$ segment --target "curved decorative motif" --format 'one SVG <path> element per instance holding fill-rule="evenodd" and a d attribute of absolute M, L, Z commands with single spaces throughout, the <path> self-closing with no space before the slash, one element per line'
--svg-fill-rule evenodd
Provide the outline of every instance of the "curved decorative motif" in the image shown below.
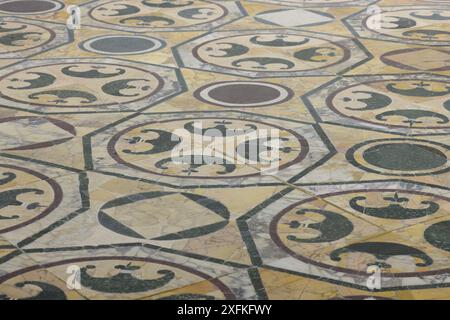
<path fill-rule="evenodd" d="M 213 2 L 205 1 L 187 1 L 183 3 L 173 4 L 169 2 L 153 1 L 125 1 L 119 0 L 110 2 L 105 4 L 101 4 L 90 11 L 90 16 L 94 19 L 101 22 L 114 25 L 137 28 L 187 27 L 198 24 L 210 22 L 214 21 L 223 17 L 227 14 L 227 9 Z M 164 11 L 160 10 L 164 7 Z"/>
<path fill-rule="evenodd" d="M 306 37 L 302 35 L 290 35 L 273 33 L 268 33 L 255 35 L 241 35 L 213 40 L 196 47 L 193 52 L 194 57 L 205 63 L 224 68 L 235 69 L 245 71 L 280 72 L 289 71 L 307 71 L 325 68 L 343 62 L 349 58 L 349 53 L 345 48 L 336 43 L 328 43 L 324 46 L 324 40 L 311 37 Z M 260 56 L 257 52 L 261 51 L 265 47 L 269 47 L 272 51 L 271 56 Z M 276 55 L 272 54 L 277 51 Z"/>
<path fill-rule="evenodd" d="M 60 204 L 62 197 L 62 191 L 60 186 L 52 179 L 44 175 L 25 168 L 4 164 L 0 164 L 0 234 L 9 232 L 18 229 L 34 222 L 48 215 Z"/>
<path fill-rule="evenodd" d="M 198 296 L 210 299 L 234 299 L 234 294 L 220 280 L 186 266 L 170 262 L 149 258 L 127 257 L 94 257 L 90 258 L 81 258 L 50 263 L 25 269 L 13 274 L 0 277 L 0 285 L 15 286 L 18 290 L 12 291 L 13 297 L 6 294 L 3 298 L 26 300 L 34 299 L 58 299 L 65 300 L 71 293 L 62 281 L 49 283 L 52 279 L 49 273 L 53 273 L 58 276 L 67 278 L 66 270 L 71 266 L 78 266 L 80 269 L 79 280 L 84 295 L 96 299 L 120 298 L 125 299 L 141 298 L 153 295 L 160 299 L 175 299 L 181 297 L 188 297 L 193 298 Z M 176 280 L 185 283 L 204 283 L 201 287 L 191 293 L 189 287 L 184 290 L 180 290 L 178 295 L 171 295 Z M 38 293 L 33 296 L 27 289 L 31 287 L 39 288 Z M 42 273 L 44 268 L 50 272 Z"/>
<path fill-rule="evenodd" d="M 133 32 L 168 31 L 177 31 L 202 30 L 220 25 L 225 22 L 243 16 L 240 8 L 233 2 L 223 2 L 219 3 L 214 1 L 199 0 L 185 1 L 166 1 L 154 0 L 150 1 L 134 0 L 115 0 L 110 2 L 98 1 L 84 5 L 88 11 L 88 15 L 87 19 L 92 20 L 92 24 L 108 28 Z"/>
<path fill-rule="evenodd" d="M 0 54 L 29 50 L 35 48 L 46 45 L 55 38 L 55 33 L 51 30 L 35 24 L 17 22 L 13 21 L 5 21 L 0 26 Z"/>
<path fill-rule="evenodd" d="M 96 111 L 94 112 L 137 110 L 147 107 L 163 97 L 181 91 L 181 87 L 175 84 L 177 78 L 174 70 L 170 68 L 132 62 L 125 63 L 121 60 L 102 58 L 98 59 L 58 59 L 38 60 L 16 65 L 0 71 L 0 85 L 3 89 L 0 98 L 0 103 L 9 107 L 42 112 L 75 112 Z"/>
<path fill-rule="evenodd" d="M 307 228 L 299 233 L 301 234 L 306 234 L 308 230 L 317 230 L 319 234 L 317 237 L 311 238 L 300 238 L 296 235 L 290 234 L 286 237 L 288 240 L 303 243 L 311 243 L 330 242 L 338 240 L 350 234 L 353 230 L 353 225 L 349 220 L 336 213 L 329 211 L 314 209 L 301 209 L 296 212 L 297 215 L 303 216 L 307 216 L 308 213 L 314 213 L 323 216 L 323 220 L 319 222 L 309 223 L 302 223 L 297 220 L 291 220 L 289 223 L 289 229 Z"/>
<path fill-rule="evenodd" d="M 425 267 L 433 264 L 433 260 L 426 254 L 420 250 L 412 247 L 396 243 L 380 242 L 365 242 L 363 243 L 355 243 L 342 248 L 337 249 L 331 252 L 330 255 L 331 260 L 336 261 L 342 261 L 341 255 L 351 253 L 363 253 L 373 255 L 377 261 L 374 263 L 367 266 L 376 265 L 382 268 L 386 268 L 387 269 L 393 266 L 383 261 L 396 256 L 409 256 L 420 260 L 416 264 L 417 267 Z"/>
<path fill-rule="evenodd" d="M 442 108 L 443 102 L 450 97 L 450 89 L 447 83 L 442 81 L 396 80 L 381 80 L 383 81 L 368 82 L 347 87 L 335 92 L 328 97 L 327 105 L 334 111 L 345 116 L 370 123 L 391 127 L 422 129 L 431 129 L 450 128 L 449 112 Z M 410 102 L 410 104 L 404 102 Z"/>
<path fill-rule="evenodd" d="M 249 185 L 273 181 L 271 175 L 276 174 L 286 180 L 293 179 L 307 171 L 311 167 L 329 154 L 329 150 L 314 126 L 308 124 L 274 118 L 268 118 L 261 122 L 259 116 L 228 110 L 205 113 L 192 112 L 180 114 L 164 113 L 144 113 L 109 128 L 94 137 L 92 141 L 93 166 L 98 170 L 142 179 L 157 180 L 178 188 L 180 183 L 184 186 L 213 185 L 227 185 L 234 183 Z M 180 100 L 186 101 L 195 101 L 190 93 Z M 311 145 L 315 146 L 311 153 Z M 278 89 L 283 87 L 273 86 Z"/>
<path fill-rule="evenodd" d="M 17 300 L 36 300 L 40 301 L 45 300 L 67 300 L 67 296 L 63 290 L 52 284 L 39 281 L 24 281 L 22 282 L 18 282 L 14 284 L 14 287 L 21 289 L 29 288 L 38 289 L 38 293 L 34 295 L 17 298 L 13 298 L 5 294 L 0 295 L 0 300 L 8 300 L 12 299 Z"/>
<path fill-rule="evenodd" d="M 419 208 L 410 208 L 407 206 L 410 199 L 406 197 L 399 197 L 397 192 L 391 197 L 386 197 L 382 198 L 389 204 L 383 207 L 373 207 L 362 205 L 368 199 L 363 196 L 357 196 L 348 201 L 351 208 L 361 213 L 380 218 L 389 219 L 414 219 L 434 214 L 441 208 L 436 202 L 426 200 L 421 202 Z"/>
<path fill-rule="evenodd" d="M 431 10 L 427 7 L 420 6 L 407 8 L 401 6 L 397 7 L 383 7 L 378 11 L 365 10 L 346 19 L 348 23 L 355 33 L 362 37 L 391 41 L 399 41 L 412 44 L 421 44 L 433 46 L 442 46 L 449 45 L 450 41 L 450 32 L 446 31 L 450 22 L 450 11 L 445 7 L 435 7 Z"/>
<path fill-rule="evenodd" d="M 99 107 L 120 103 L 127 103 L 148 97 L 156 93 L 162 87 L 162 81 L 158 75 L 141 70 L 126 66 L 98 63 L 68 63 L 64 64 L 49 65 L 22 70 L 9 75 L 0 80 L 0 85 L 4 84 L 6 88 L 3 92 L 3 98 L 9 100 L 38 106 L 70 108 Z M 133 78 L 127 78 L 127 74 L 133 74 Z M 20 83 L 29 83 L 26 87 Z M 108 91 L 108 85 L 112 86 Z M 48 81 L 51 77 L 52 81 Z"/>
<path fill-rule="evenodd" d="M 68 43 L 71 41 L 68 30 L 65 25 L 55 24 L 51 22 L 43 21 L 30 20 L 25 17 L 6 16 L 2 16 L 0 20 L 0 59 L 11 59 L 26 58 L 33 55 L 47 51 Z M 22 2 L 34 2 L 38 8 L 38 3 L 46 1 L 10 1 L 0 3 L 0 8 L 11 3 L 18 4 Z M 24 9 L 32 9 L 33 5 L 24 7 Z M 1 65 L 4 66 L 10 64 L 8 63 Z M 0 15 L 3 13 L 0 9 Z"/>
<path fill-rule="evenodd" d="M 108 152 L 116 162 L 139 171 L 174 177 L 215 179 L 232 178 L 260 175 L 262 170 L 274 161 L 278 161 L 281 169 L 302 161 L 308 153 L 308 143 L 304 138 L 295 132 L 265 123 L 235 119 L 213 118 L 202 118 L 197 121 L 193 119 L 176 120 L 139 124 L 126 129 L 116 134 L 108 144 Z M 215 149 L 205 149 L 209 146 L 191 148 L 190 142 L 195 141 L 212 142 L 213 137 Z M 217 149 L 221 145 L 225 145 L 229 143 L 234 149 L 234 157 Z M 258 149 L 256 155 L 249 155 L 250 144 Z M 270 135 L 264 139 L 258 138 L 258 132 L 264 132 Z M 274 148 L 278 150 L 276 158 L 268 152 Z M 271 129 L 280 134 L 272 137 Z"/>
<path fill-rule="evenodd" d="M 244 81 L 231 81 L 227 82 L 220 82 L 209 84 L 198 89 L 194 92 L 194 96 L 199 100 L 207 103 L 223 107 L 236 108 L 245 108 L 270 106 L 283 103 L 291 99 L 294 95 L 293 91 L 289 88 L 276 84 L 264 82 Z"/>
<path fill-rule="evenodd" d="M 161 123 L 151 123 L 141 124 L 127 129 L 115 135 L 109 143 L 108 152 L 117 162 L 139 171 L 154 173 L 165 176 L 172 176 L 188 178 L 232 178 L 258 175 L 254 169 L 259 167 L 261 171 L 273 161 L 280 161 L 281 169 L 303 160 L 308 152 L 308 144 L 305 139 L 296 133 L 263 123 L 245 121 L 236 119 L 201 119 L 201 128 L 196 128 L 196 122 L 190 119 L 169 121 Z M 236 160 L 217 149 L 205 152 L 204 148 L 198 147 L 192 148 L 191 142 L 197 139 L 204 142 L 211 141 L 210 133 L 216 137 L 215 143 L 219 146 L 217 139 L 234 141 Z M 251 132 L 258 136 L 257 132 L 265 129 L 264 133 L 272 134 L 270 129 L 282 130 L 281 138 L 277 137 L 250 142 L 252 138 Z M 245 153 L 250 149 L 241 143 L 251 143 L 258 146 L 258 158 L 250 157 Z M 270 154 L 266 155 L 266 153 L 276 147 L 278 151 L 278 157 L 272 159 Z M 178 155 L 177 150 L 183 150 L 183 148 L 190 151 Z M 183 128 L 183 136 L 177 136 L 176 132 Z M 252 165 L 248 165 L 249 161 L 256 162 Z"/>
<path fill-rule="evenodd" d="M 354 190 L 320 195 L 319 199 L 313 198 L 304 200 L 290 205 L 274 217 L 270 224 L 270 233 L 273 240 L 278 247 L 293 257 L 309 264 L 351 274 L 366 274 L 368 266 L 377 266 L 388 276 L 409 276 L 444 273 L 450 260 L 450 256 L 440 254 L 435 248 L 449 252 L 448 221 L 436 222 L 447 218 L 447 211 L 450 205 L 450 199 L 434 194 L 408 190 L 370 189 L 368 190 Z M 328 203 L 324 209 L 320 208 L 324 203 Z M 368 239 L 362 241 L 361 234 Z"/>
<path fill-rule="evenodd" d="M 0 300 L 143 299 L 170 300 L 257 299 L 442 299 L 450 296 L 450 139 L 450 0 L 416 0 L 406 5 L 397 5 L 392 1 L 360 0 L 84 0 L 0 0 Z"/>

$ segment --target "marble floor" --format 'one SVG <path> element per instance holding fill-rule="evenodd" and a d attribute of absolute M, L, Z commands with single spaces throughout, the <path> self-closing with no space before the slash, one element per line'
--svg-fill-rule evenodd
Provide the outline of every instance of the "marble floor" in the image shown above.
<path fill-rule="evenodd" d="M 152 0 L 1 0 L 0 5 L 0 299 L 450 299 L 450 0 L 258 0 L 250 1 Z M 181 131 L 199 139 L 197 147 L 177 159 L 172 155 L 186 137 Z M 204 143 L 215 139 L 231 146 L 237 140 L 244 149 L 231 148 L 205 155 Z M 253 157 L 246 148 L 256 141 L 257 151 Z M 266 131 L 265 137 L 247 135 Z M 275 170 L 266 169 L 275 162 Z"/>

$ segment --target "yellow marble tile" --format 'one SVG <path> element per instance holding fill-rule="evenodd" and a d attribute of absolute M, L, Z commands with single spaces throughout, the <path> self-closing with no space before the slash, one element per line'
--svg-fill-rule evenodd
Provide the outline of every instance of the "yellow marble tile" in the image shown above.
<path fill-rule="evenodd" d="M 0 2 L 0 279 L 0 299 L 378 299 L 449 299 L 449 234 L 450 190 L 450 68 L 450 11 L 445 0 L 309 0 L 177 1 L 105 0 L 10 0 Z M 379 290 L 371 291 L 366 285 L 371 269 L 380 277 Z"/>
<path fill-rule="evenodd" d="M 261 277 L 266 289 L 269 298 L 276 300 L 291 300 L 295 299 L 308 300 L 329 300 L 333 299 L 356 300 L 374 300 L 378 299 L 401 300 L 429 300 L 433 299 L 440 300 L 448 300 L 450 288 L 439 288 L 427 289 L 386 291 L 380 292 L 352 288 L 313 279 L 266 269 L 260 269 Z"/>

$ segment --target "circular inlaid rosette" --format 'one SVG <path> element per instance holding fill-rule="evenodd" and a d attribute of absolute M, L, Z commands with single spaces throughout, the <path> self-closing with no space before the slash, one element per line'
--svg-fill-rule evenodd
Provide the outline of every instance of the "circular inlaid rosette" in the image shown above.
<path fill-rule="evenodd" d="M 450 108 L 446 107 L 450 98 L 450 89 L 447 82 L 434 80 L 406 79 L 395 79 L 393 80 L 379 80 L 360 83 L 342 88 L 330 94 L 327 98 L 327 106 L 335 112 L 343 116 L 368 123 L 390 127 L 421 129 L 445 129 L 450 128 Z"/>
<path fill-rule="evenodd" d="M 62 191 L 60 186 L 52 179 L 42 174 L 29 169 L 7 164 L 0 164 L 0 234 L 15 230 L 41 219 L 51 213 L 59 204 L 62 198 Z"/>
<path fill-rule="evenodd" d="M 301 161 L 305 158 L 309 150 L 309 145 L 303 137 L 294 131 L 282 128 L 275 125 L 251 120 L 220 118 L 195 118 L 191 119 L 180 119 L 146 123 L 133 126 L 118 133 L 111 139 L 108 145 L 108 152 L 115 161 L 119 163 L 139 171 L 174 177 L 211 179 L 218 178 L 234 178 L 260 175 L 263 170 L 275 166 L 280 169 L 285 168 Z"/>
<path fill-rule="evenodd" d="M 350 55 L 348 50 L 343 46 L 335 42 L 316 37 L 290 34 L 282 34 L 269 31 L 265 33 L 238 35 L 213 39 L 196 46 L 193 50 L 194 57 L 203 62 L 214 66 L 236 70 L 262 72 L 288 72 L 317 70 L 338 64 L 348 59 Z"/>
<path fill-rule="evenodd" d="M 43 14 L 53 12 L 59 10 L 65 6 L 61 2 L 53 0 L 13 0 L 11 1 L 3 1 L 0 5 L 0 12 L 11 14 L 21 14 L 28 15 Z"/>
<path fill-rule="evenodd" d="M 1 98 L 17 103 L 35 106 L 73 108 L 99 107 L 129 103 L 152 96 L 162 88 L 163 80 L 155 73 L 135 67 L 123 65 L 103 63 L 74 62 L 39 66 L 18 70 L 4 76 L 0 80 L 0 85 L 3 89 Z"/>
<path fill-rule="evenodd" d="M 204 102 L 222 107 L 239 108 L 245 108 L 271 106 L 285 102 L 291 99 L 294 95 L 293 91 L 289 88 L 274 83 L 251 81 L 229 81 L 225 82 L 217 82 L 201 87 L 194 92 L 194 96 L 198 99 Z"/>
<path fill-rule="evenodd" d="M 428 42 L 450 42 L 450 32 L 447 31 L 450 20 L 450 10 L 439 8 L 421 8 L 396 10 L 392 11 L 385 11 L 371 15 L 365 18 L 363 23 L 366 28 L 372 31 L 383 35 L 400 39 L 411 40 L 418 40 Z"/>
<path fill-rule="evenodd" d="M 87 40 L 80 44 L 80 47 L 84 50 L 100 54 L 117 55 L 126 55 L 141 54 L 156 51 L 164 47 L 165 46 L 165 42 L 159 39 L 153 37 L 133 35 L 108 35 L 106 36 L 100 36 Z"/>
<path fill-rule="evenodd" d="M 362 189 L 328 194 L 294 203 L 275 216 L 270 225 L 270 234 L 275 243 L 284 251 L 299 260 L 325 268 L 348 273 L 367 274 L 369 268 L 375 266 L 388 276 L 415 276 L 448 272 L 450 263 L 449 244 L 450 244 L 448 214 L 450 207 L 450 199 L 442 196 L 420 191 L 389 189 Z"/>
<path fill-rule="evenodd" d="M 228 11 L 225 7 L 215 2 L 195 0 L 164 1 L 136 0 L 117 0 L 103 3 L 93 8 L 88 14 L 96 21 L 112 25 L 139 29 L 148 28 L 162 28 L 160 29 L 190 27 L 215 21 L 227 15 Z"/>
<path fill-rule="evenodd" d="M 29 23 L 25 23 L 18 21 L 2 21 L 0 24 L 0 54 L 10 53 L 28 50 L 39 47 L 44 46 L 50 42 L 55 38 L 55 33 L 51 30 L 37 24 Z"/>
<path fill-rule="evenodd" d="M 440 143 L 415 139 L 393 138 L 391 139 L 382 139 L 367 141 L 356 145 L 349 149 L 346 154 L 346 158 L 350 163 L 359 168 L 366 171 L 385 175 L 402 176 L 421 176 L 435 174 L 441 174 L 450 170 L 450 146 Z"/>
<path fill-rule="evenodd" d="M 0 286 L 4 298 L 22 300 L 64 300 L 73 298 L 74 290 L 70 290 L 67 285 L 75 285 L 79 282 L 80 288 L 74 292 L 82 292 L 83 296 L 89 299 L 133 299 L 151 297 L 151 299 L 198 300 L 235 299 L 234 293 L 221 281 L 193 268 L 171 262 L 150 258 L 105 256 L 101 257 L 78 258 L 50 263 L 28 268 L 0 277 Z M 67 279 L 67 284 L 64 282 L 58 279 Z"/>

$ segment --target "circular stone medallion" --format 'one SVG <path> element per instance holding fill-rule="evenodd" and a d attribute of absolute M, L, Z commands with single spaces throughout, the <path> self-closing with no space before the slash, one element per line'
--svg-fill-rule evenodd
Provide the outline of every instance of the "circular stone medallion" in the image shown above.
<path fill-rule="evenodd" d="M 315 70 L 325 68 L 343 62 L 349 58 L 349 53 L 347 49 L 336 43 L 324 39 L 307 36 L 287 34 L 273 33 L 263 33 L 232 36 L 210 40 L 197 46 L 193 50 L 194 57 L 204 63 L 223 68 L 245 71 L 266 72 L 282 72 L 305 71 Z"/>
<path fill-rule="evenodd" d="M 55 34 L 52 30 L 33 24 L 11 21 L 4 21 L 0 26 L 0 54 L 4 54 L 28 50 L 46 45 L 55 38 Z"/>
<path fill-rule="evenodd" d="M 83 50 L 102 54 L 117 55 L 129 55 L 146 53 L 158 50 L 164 47 L 165 43 L 161 40 L 152 37 L 144 36 L 118 35 L 110 35 L 106 36 L 102 36 L 90 39 L 84 42 L 80 45 Z"/>
<path fill-rule="evenodd" d="M 101 4 L 90 11 L 90 16 L 95 20 L 105 23 L 124 27 L 153 29 L 151 28 L 178 28 L 189 27 L 212 22 L 217 20 L 227 15 L 228 13 L 227 9 L 219 4 L 213 2 L 196 0 L 165 1 L 135 0 L 119 0 Z"/>
<path fill-rule="evenodd" d="M 314 198 L 295 203 L 280 212 L 270 223 L 270 233 L 273 240 L 281 249 L 295 258 L 305 262 L 336 271 L 360 274 L 367 274 L 369 266 L 378 266 L 388 275 L 420 275 L 444 273 L 450 264 L 450 254 L 442 254 L 441 250 L 450 251 L 450 239 L 448 235 L 450 225 L 448 221 L 435 223 L 436 220 L 445 219 L 450 209 L 450 199 L 439 195 L 418 191 L 390 189 L 363 189 L 320 195 L 320 199 Z M 361 240 L 361 234 L 365 234 L 364 238 L 369 240 Z"/>
<path fill-rule="evenodd" d="M 404 10 L 388 11 L 372 15 L 366 18 L 364 22 L 365 27 L 374 32 L 388 36 L 408 40 L 417 40 L 433 42 L 446 42 L 450 41 L 450 33 L 448 30 L 450 19 L 450 10 L 445 10 L 438 8 L 435 9 L 431 8 L 427 9 L 420 8 L 416 9 L 408 9 Z"/>
<path fill-rule="evenodd" d="M 189 178 L 203 178 L 207 179 L 222 178 L 233 178 L 260 175 L 263 170 L 276 164 L 277 168 L 282 169 L 303 160 L 307 154 L 309 149 L 307 141 L 296 132 L 278 127 L 274 125 L 250 120 L 219 118 L 192 119 L 172 120 L 139 124 L 126 129 L 115 135 L 108 144 L 108 151 L 114 160 L 135 170 L 167 176 Z"/>
<path fill-rule="evenodd" d="M 412 139 L 399 139 L 384 139 L 367 141 L 357 145 L 348 150 L 346 157 L 349 162 L 361 169 L 370 172 L 386 175 L 411 176 L 418 176 L 443 173 L 450 171 L 450 146 L 444 144 L 428 141 Z"/>
<path fill-rule="evenodd" d="M 129 103 L 149 97 L 159 91 L 164 83 L 161 77 L 152 72 L 134 67 L 122 65 L 99 63 L 74 62 L 34 67 L 16 71 L 1 78 L 0 83 L 2 90 L 2 98 L 13 102 L 36 106 L 73 108 L 96 107 Z"/>
<path fill-rule="evenodd" d="M 150 296 L 154 299 L 213 300 L 234 299 L 234 295 L 226 285 L 219 280 L 192 268 L 170 262 L 150 258 L 128 257 L 89 257 L 55 262 L 25 269 L 0 278 L 0 290 L 8 299 L 64 300 L 69 298 L 70 292 L 67 287 L 60 279 L 69 279 L 70 273 L 79 272 L 81 291 L 86 298 L 93 299 L 136 299 Z M 44 268 L 47 272 L 43 272 Z"/>
<path fill-rule="evenodd" d="M 41 14 L 56 11 L 62 8 L 63 4 L 57 1 L 51 0 L 16 0 L 12 1 L 5 1 L 0 4 L 0 12 L 8 13 L 13 14 Z"/>
<path fill-rule="evenodd" d="M 343 88 L 330 94 L 327 99 L 327 106 L 340 115 L 369 123 L 383 126 L 422 129 L 431 129 L 450 128 L 450 110 L 445 109 L 445 104 L 450 98 L 450 89 L 447 82 L 431 80 L 407 79 L 397 80 L 380 80 L 358 84 Z"/>
<path fill-rule="evenodd" d="M 219 82 L 204 86 L 194 92 L 194 96 L 198 99 L 204 102 L 224 107 L 238 108 L 263 107 L 282 103 L 291 99 L 294 94 L 292 90 L 286 87 L 279 85 L 265 82 L 247 81 L 231 81 L 227 82 Z"/>

